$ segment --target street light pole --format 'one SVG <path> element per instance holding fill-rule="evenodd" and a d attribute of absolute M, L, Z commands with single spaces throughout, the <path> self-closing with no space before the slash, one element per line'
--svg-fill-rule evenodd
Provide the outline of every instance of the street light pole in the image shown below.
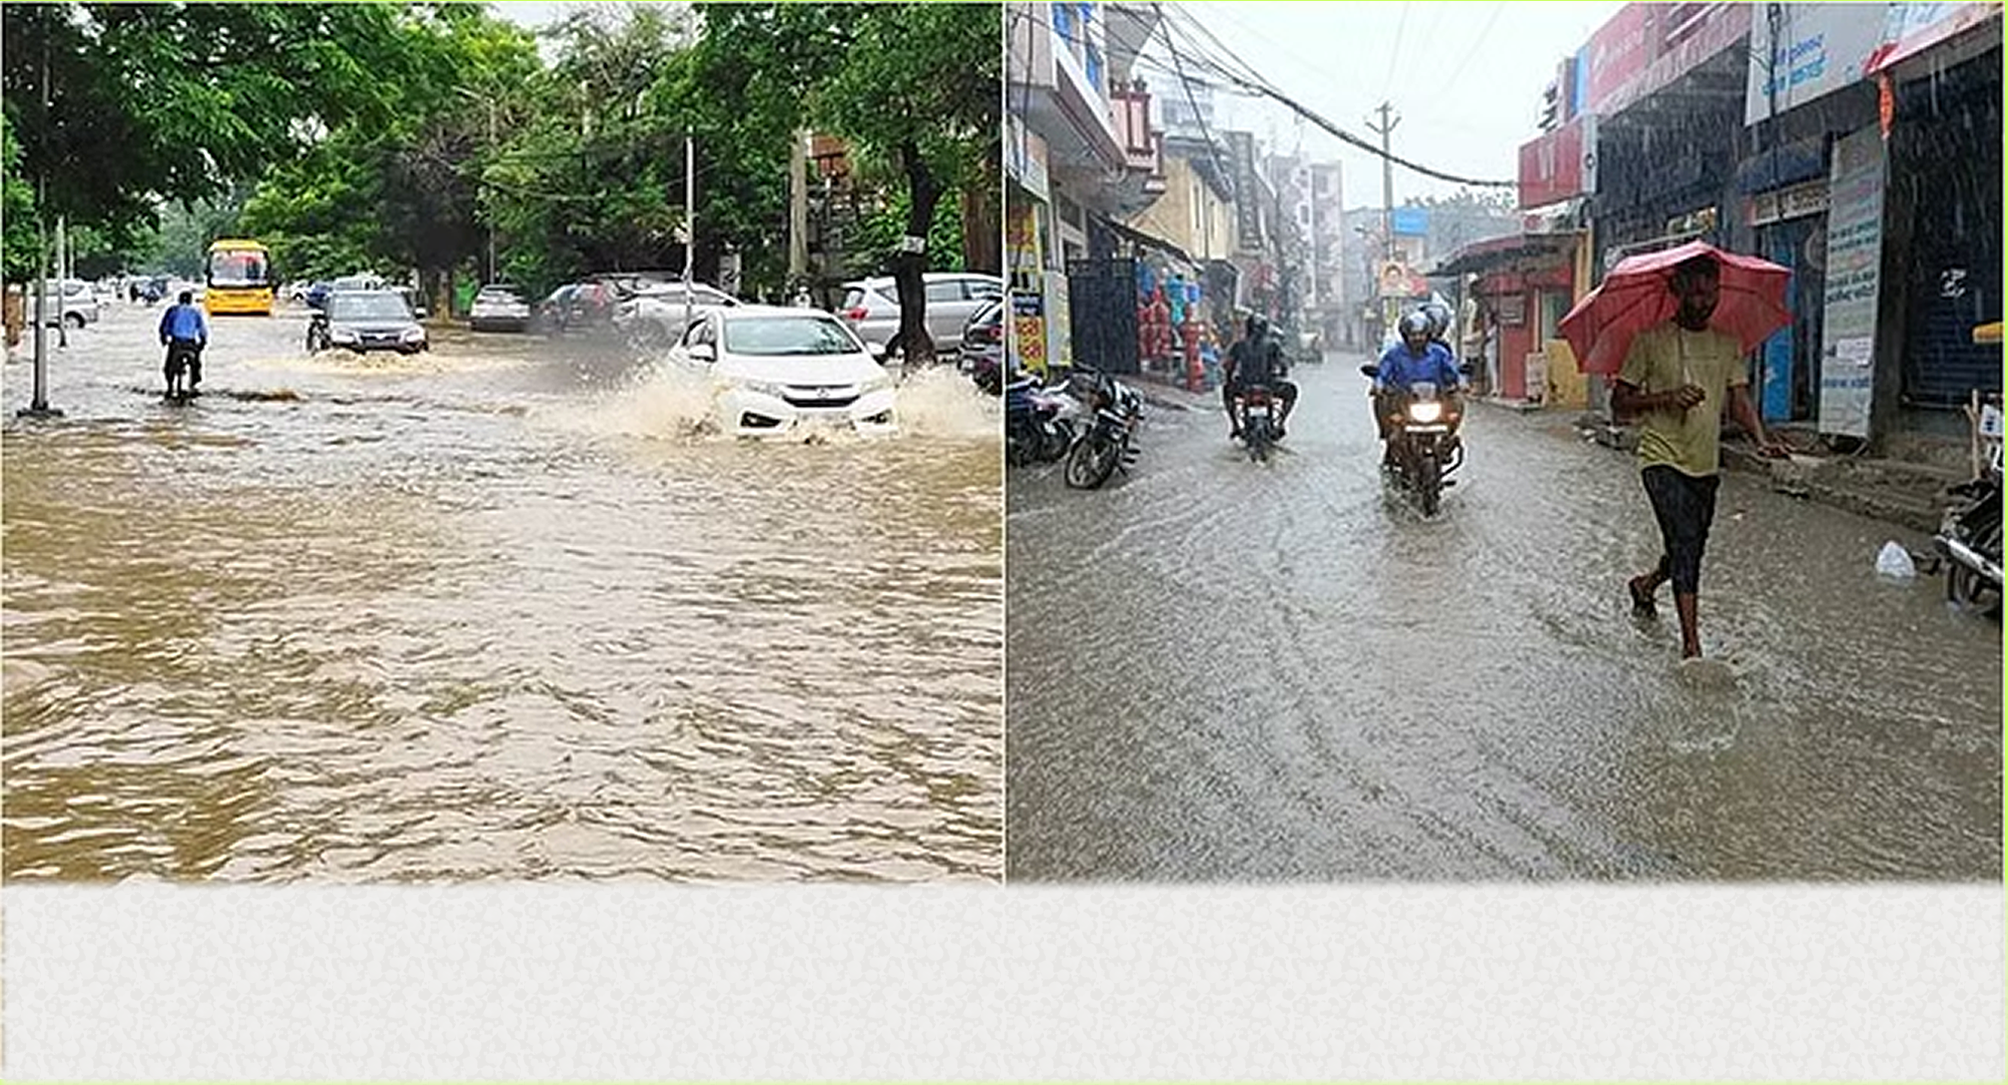
<path fill-rule="evenodd" d="M 695 223 L 694 138 L 688 130 L 686 136 L 685 187 L 685 236 L 683 273 L 684 315 L 683 326 L 687 334 L 692 316 L 692 280 L 694 263 Z"/>

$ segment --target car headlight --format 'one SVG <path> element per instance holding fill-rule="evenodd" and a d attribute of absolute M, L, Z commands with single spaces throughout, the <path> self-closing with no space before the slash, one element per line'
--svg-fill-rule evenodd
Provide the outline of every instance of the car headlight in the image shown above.
<path fill-rule="evenodd" d="M 353 343 L 357 341 L 357 333 L 352 330 L 341 329 L 331 332 L 330 341 L 336 343 Z"/>
<path fill-rule="evenodd" d="M 738 383 L 737 387 L 748 392 L 779 398 L 783 397 L 785 393 L 785 386 L 776 382 L 753 381 L 743 381 Z"/>
<path fill-rule="evenodd" d="M 861 396 L 889 390 L 894 387 L 894 380 L 888 375 L 878 375 L 864 379 L 859 385 Z"/>
<path fill-rule="evenodd" d="M 1442 403 L 1437 401 L 1421 401 L 1410 404 L 1408 411 L 1410 418 L 1417 423 L 1428 424 L 1435 423 L 1442 417 L 1443 409 Z"/>
<path fill-rule="evenodd" d="M 413 328 L 405 331 L 402 337 L 404 342 L 421 342 L 425 340 L 426 334 L 422 328 Z"/>

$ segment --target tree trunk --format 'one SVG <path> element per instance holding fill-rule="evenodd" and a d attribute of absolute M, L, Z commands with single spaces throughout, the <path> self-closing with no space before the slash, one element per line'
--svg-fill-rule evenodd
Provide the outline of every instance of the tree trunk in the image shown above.
<path fill-rule="evenodd" d="M 1001 225 L 998 215 L 997 189 L 992 185 L 979 184 L 962 190 L 962 230 L 965 265 L 969 270 L 998 275 L 1002 274 Z"/>
<path fill-rule="evenodd" d="M 893 271 L 901 308 L 899 339 L 904 353 L 905 365 L 909 370 L 930 366 L 935 362 L 935 346 L 926 328 L 924 274 L 927 265 L 926 240 L 941 193 L 940 186 L 928 168 L 914 140 L 907 139 L 899 147 L 902 166 L 909 183 L 910 203 L 905 236 L 900 252 L 893 261 Z"/>

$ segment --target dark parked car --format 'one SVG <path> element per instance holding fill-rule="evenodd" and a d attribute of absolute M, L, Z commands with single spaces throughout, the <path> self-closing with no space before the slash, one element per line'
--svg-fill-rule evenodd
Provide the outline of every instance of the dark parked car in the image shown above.
<path fill-rule="evenodd" d="M 306 343 L 311 351 L 338 346 L 360 354 L 375 350 L 392 350 L 409 354 L 430 349 L 427 332 L 418 322 L 402 292 L 394 290 L 370 290 L 366 291 L 338 291 L 329 293 L 324 310 L 312 316 Z"/>
<path fill-rule="evenodd" d="M 993 300 L 973 314 L 963 328 L 958 353 L 958 368 L 986 391 L 996 395 L 1001 392 L 1005 350 L 1003 317 L 1006 306 L 1002 300 Z"/>

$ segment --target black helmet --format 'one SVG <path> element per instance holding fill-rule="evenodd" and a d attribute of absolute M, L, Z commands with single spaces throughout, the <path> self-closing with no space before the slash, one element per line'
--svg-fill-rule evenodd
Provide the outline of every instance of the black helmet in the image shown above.
<path fill-rule="evenodd" d="M 1412 311 L 1402 317 L 1399 326 L 1399 332 L 1404 341 L 1413 336 L 1429 337 L 1432 332 L 1432 320 L 1423 311 Z"/>
<path fill-rule="evenodd" d="M 1263 337 L 1268 331 L 1267 321 L 1259 314 L 1251 313 L 1246 318 L 1245 326 L 1247 337 L 1251 339 L 1257 339 Z"/>
<path fill-rule="evenodd" d="M 1430 326 L 1429 334 L 1433 338 L 1441 338 L 1449 329 L 1452 322 L 1452 314 L 1448 305 L 1440 301 L 1432 300 L 1424 305 L 1421 310 L 1429 322 Z"/>

